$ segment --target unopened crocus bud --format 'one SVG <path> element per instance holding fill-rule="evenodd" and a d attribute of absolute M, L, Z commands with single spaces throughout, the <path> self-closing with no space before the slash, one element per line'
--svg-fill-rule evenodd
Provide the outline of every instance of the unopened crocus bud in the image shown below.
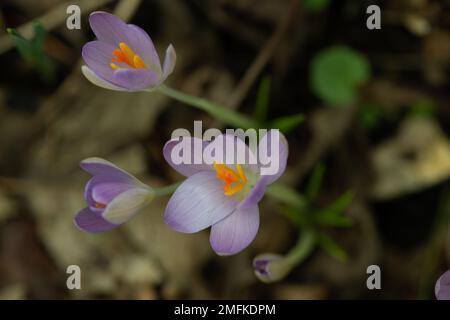
<path fill-rule="evenodd" d="M 128 221 L 154 198 L 154 190 L 140 181 L 129 173 L 106 160 L 98 158 L 89 158 L 82 161 L 80 165 L 82 168 L 93 176 L 86 185 L 84 195 L 87 203 L 87 207 L 81 210 L 74 219 L 76 226 L 82 230 L 87 232 L 94 233 L 109 231 Z"/>
<path fill-rule="evenodd" d="M 435 294 L 437 299 L 440 300 L 450 300 L 450 270 L 447 270 L 437 281 L 435 287 Z"/>
<path fill-rule="evenodd" d="M 261 254 L 254 258 L 253 262 L 253 266 L 255 274 L 262 282 L 269 283 L 281 280 L 288 274 L 292 267 L 292 264 L 283 256 L 276 254 Z"/>

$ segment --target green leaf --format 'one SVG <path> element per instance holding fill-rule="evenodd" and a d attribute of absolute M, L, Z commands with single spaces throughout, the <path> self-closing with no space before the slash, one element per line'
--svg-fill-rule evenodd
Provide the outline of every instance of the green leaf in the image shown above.
<path fill-rule="evenodd" d="M 353 220 L 349 217 L 343 215 L 343 211 L 348 207 L 353 198 L 353 191 L 347 191 L 326 208 L 319 211 L 314 214 L 314 220 L 318 223 L 324 225 L 343 227 L 349 227 L 353 225 Z"/>
<path fill-rule="evenodd" d="M 327 207 L 326 211 L 337 213 L 340 213 L 347 208 L 347 207 L 351 202 L 354 196 L 353 192 L 354 191 L 348 190 L 339 197 L 331 204 Z"/>
<path fill-rule="evenodd" d="M 358 87 L 366 82 L 370 77 L 370 66 L 368 61 L 365 56 L 350 48 L 343 46 L 337 46 L 320 51 L 314 58 L 311 65 L 310 74 L 310 84 L 315 95 L 316 95 L 326 103 L 332 106 L 347 107 L 356 101 L 358 94 Z"/>
<path fill-rule="evenodd" d="M 321 163 L 320 163 L 315 166 L 312 174 L 308 182 L 308 184 L 306 190 L 306 195 L 310 202 L 315 200 L 320 189 L 322 184 L 323 177 L 325 173 L 325 165 Z"/>
<path fill-rule="evenodd" d="M 315 13 L 325 10 L 329 6 L 330 2 L 330 0 L 303 0 L 303 6 L 306 10 L 310 12 Z"/>
<path fill-rule="evenodd" d="M 262 123 L 266 121 L 270 95 L 271 80 L 270 76 L 266 76 L 264 77 L 263 77 L 259 85 L 254 113 L 254 118 L 260 123 Z"/>
<path fill-rule="evenodd" d="M 348 259 L 348 255 L 346 251 L 332 238 L 325 234 L 322 233 L 318 235 L 317 240 L 319 246 L 323 248 L 329 255 L 342 262 L 346 262 Z"/>
<path fill-rule="evenodd" d="M 55 67 L 51 59 L 45 54 L 44 46 L 45 40 L 47 36 L 47 32 L 39 22 L 33 22 L 34 32 L 33 38 L 29 39 L 25 39 L 19 32 L 12 28 L 8 28 L 7 31 L 11 36 L 12 40 L 23 59 L 37 71 L 45 82 L 49 83 L 53 81 L 55 76 Z"/>
<path fill-rule="evenodd" d="M 280 209 L 280 213 L 284 215 L 286 217 L 294 224 L 298 226 L 308 226 L 310 225 L 309 220 L 306 214 L 305 215 L 306 211 L 291 207 L 283 207 Z"/>
<path fill-rule="evenodd" d="M 305 118 L 303 114 L 297 114 L 289 116 L 281 117 L 275 119 L 270 123 L 269 127 L 278 129 L 282 132 L 286 134 L 290 132 L 296 128 L 303 122 L 304 122 Z"/>

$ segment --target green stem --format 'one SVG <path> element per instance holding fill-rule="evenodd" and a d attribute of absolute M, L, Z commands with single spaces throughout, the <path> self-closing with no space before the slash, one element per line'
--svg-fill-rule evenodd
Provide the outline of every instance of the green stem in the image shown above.
<path fill-rule="evenodd" d="M 297 265 L 303 261 L 307 258 L 314 248 L 316 243 L 316 238 L 315 234 L 312 230 L 308 228 L 303 230 L 295 247 L 291 249 L 285 257 L 286 261 L 293 267 Z"/>
<path fill-rule="evenodd" d="M 181 183 L 182 182 L 178 182 L 173 184 L 159 188 L 154 188 L 154 197 L 160 197 L 169 195 L 173 193 L 178 188 Z"/>
<path fill-rule="evenodd" d="M 254 127 L 258 127 L 257 123 L 253 120 L 245 115 L 244 115 L 229 108 L 215 104 L 205 99 L 189 95 L 174 89 L 162 85 L 156 90 L 161 93 L 176 100 L 199 109 L 210 114 L 212 116 L 218 119 L 228 123 L 234 126 L 245 129 Z"/>
<path fill-rule="evenodd" d="M 280 183 L 274 183 L 267 188 L 266 193 L 280 201 L 281 201 L 294 207 L 299 209 L 304 208 L 309 204 L 307 198 L 290 187 Z"/>

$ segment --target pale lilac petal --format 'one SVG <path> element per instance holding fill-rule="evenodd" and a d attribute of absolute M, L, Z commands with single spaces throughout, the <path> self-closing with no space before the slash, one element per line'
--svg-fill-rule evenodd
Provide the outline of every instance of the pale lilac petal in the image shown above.
<path fill-rule="evenodd" d="M 242 209 L 254 206 L 260 202 L 264 195 L 267 187 L 270 176 L 262 176 L 255 185 L 246 197 L 239 205 L 239 208 L 243 208 Z"/>
<path fill-rule="evenodd" d="M 257 233 L 259 226 L 259 210 L 257 205 L 243 209 L 238 209 L 226 218 L 215 224 L 211 227 L 210 242 L 212 247 L 215 252 L 220 255 L 233 255 L 245 249 L 254 239 Z"/>
<path fill-rule="evenodd" d="M 284 172 L 286 168 L 287 161 L 288 155 L 288 144 L 286 139 L 282 133 L 277 130 L 270 130 L 261 140 L 258 146 L 259 158 L 261 162 L 262 157 L 266 156 L 270 159 L 278 155 L 278 167 L 275 167 L 275 172 L 271 172 L 267 181 L 267 184 L 270 184 L 277 180 Z M 271 155 L 271 149 L 272 139 L 278 139 L 278 149 L 276 155 Z M 265 173 L 262 168 L 261 169 L 262 164 L 260 163 L 261 174 Z M 270 164 L 266 164 L 268 172 L 273 170 L 269 170 Z"/>
<path fill-rule="evenodd" d="M 115 224 L 121 224 L 127 221 L 133 217 L 136 213 L 145 206 L 153 199 L 154 193 L 152 189 L 148 188 L 133 188 L 118 195 L 111 201 L 105 209 L 102 214 L 103 218 L 108 221 Z"/>
<path fill-rule="evenodd" d="M 89 19 L 90 26 L 98 40 L 109 44 L 112 46 L 117 47 L 120 42 L 124 42 L 129 44 L 131 39 L 130 40 L 128 36 L 129 32 L 129 28 L 127 24 L 119 18 L 110 13 L 98 11 L 90 14 Z"/>
<path fill-rule="evenodd" d="M 108 231 L 113 229 L 117 227 L 118 225 L 110 223 L 97 214 L 93 212 L 87 208 L 85 208 L 78 213 L 74 219 L 74 223 L 80 230 L 92 233 L 96 233 Z"/>
<path fill-rule="evenodd" d="M 194 233 L 206 228 L 223 219 L 233 212 L 238 204 L 238 200 L 234 197 L 228 197 L 224 195 L 223 182 L 217 179 L 214 172 L 203 171 L 192 175 L 181 184 L 172 196 L 167 205 L 164 216 L 164 220 L 168 226 L 177 231 L 187 233 Z"/>
<path fill-rule="evenodd" d="M 83 160 L 80 163 L 80 167 L 84 170 L 92 175 L 106 175 L 115 177 L 120 178 L 127 178 L 136 179 L 132 175 L 110 162 L 104 159 L 95 157 L 91 157 Z"/>
<path fill-rule="evenodd" d="M 121 68 L 114 71 L 113 76 L 111 81 L 115 84 L 119 86 L 123 87 L 131 91 L 137 91 L 146 89 L 155 86 L 159 84 L 159 75 L 149 69 L 137 69 L 125 68 Z"/>
<path fill-rule="evenodd" d="M 82 65 L 81 70 L 83 74 L 89 81 L 95 85 L 105 89 L 113 90 L 118 91 L 127 91 L 127 89 L 117 86 L 101 78 L 96 74 L 88 67 L 87 66 L 83 66 Z"/>
<path fill-rule="evenodd" d="M 97 38 L 99 40 L 117 48 L 121 42 L 126 43 L 136 54 L 140 56 L 148 67 L 158 74 L 158 79 L 161 75 L 161 63 L 153 42 L 148 34 L 141 28 L 132 24 L 127 24 L 119 18 L 107 12 L 95 12 L 91 14 L 89 19 L 91 27 Z"/>
<path fill-rule="evenodd" d="M 437 281 L 435 287 L 435 294 L 437 299 L 440 300 L 450 300 L 450 270 L 447 270 Z"/>
<path fill-rule="evenodd" d="M 162 82 L 163 81 L 173 72 L 176 62 L 176 53 L 174 47 L 170 44 L 168 48 L 166 49 L 166 53 L 163 68 Z"/>
<path fill-rule="evenodd" d="M 131 39 L 130 45 L 137 55 L 138 55 L 142 58 L 146 65 L 148 67 L 160 76 L 162 76 L 162 72 L 160 59 L 153 42 L 150 37 L 143 29 L 138 26 L 131 24 L 127 25 L 133 33 L 130 37 Z"/>
<path fill-rule="evenodd" d="M 183 175 L 188 177 L 196 173 L 203 171 L 207 171 L 212 170 L 211 166 L 203 163 L 202 158 L 202 154 L 204 149 L 208 144 L 208 142 L 196 137 L 183 137 L 179 139 L 181 140 L 176 139 L 170 140 L 166 143 L 163 149 L 163 154 L 165 159 L 170 166 L 178 172 Z M 186 157 L 186 161 L 182 162 L 183 158 L 182 157 L 183 155 L 181 150 L 187 150 L 188 148 L 190 151 L 190 157 Z M 194 164 L 195 154 L 197 156 L 200 163 Z M 195 151 L 196 147 L 199 150 Z"/>
<path fill-rule="evenodd" d="M 82 56 L 84 61 L 91 71 L 97 75 L 98 77 L 119 87 L 124 87 L 117 83 L 114 79 L 114 70 L 110 66 L 112 55 L 112 53 L 116 48 L 107 43 L 99 41 L 92 41 L 85 44 L 82 49 Z"/>
<path fill-rule="evenodd" d="M 97 203 L 107 204 L 112 201 L 115 197 L 124 192 L 137 187 L 139 185 L 133 180 L 128 178 L 126 179 L 119 179 L 109 176 L 97 175 L 92 178 L 87 185 L 87 189 L 91 192 L 91 196 L 93 200 Z"/>

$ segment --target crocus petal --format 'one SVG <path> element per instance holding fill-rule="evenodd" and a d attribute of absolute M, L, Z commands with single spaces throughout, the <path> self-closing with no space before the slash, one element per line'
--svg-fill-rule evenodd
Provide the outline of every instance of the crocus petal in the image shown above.
<path fill-rule="evenodd" d="M 246 197 L 239 205 L 239 208 L 245 209 L 246 208 L 251 207 L 259 203 L 263 197 L 265 193 L 268 183 L 270 176 L 262 176 L 255 185 Z"/>
<path fill-rule="evenodd" d="M 83 160 L 80 163 L 80 167 L 87 172 L 94 176 L 97 175 L 105 175 L 115 177 L 119 179 L 129 178 L 138 181 L 137 179 L 127 172 L 110 162 L 104 159 L 95 157 L 91 157 Z"/>
<path fill-rule="evenodd" d="M 143 29 L 138 26 L 132 24 L 128 24 L 128 27 L 133 31 L 135 31 L 131 37 L 132 38 L 130 44 L 135 52 L 142 58 L 146 65 L 148 67 L 160 76 L 162 76 L 162 72 L 160 59 L 153 42 L 150 37 Z"/>
<path fill-rule="evenodd" d="M 91 41 L 83 46 L 82 53 L 83 58 L 88 67 L 99 77 L 117 87 L 123 88 L 128 91 L 139 91 L 159 84 L 160 76 L 152 70 L 145 68 L 141 69 L 121 68 L 114 70 L 110 67 L 111 59 L 111 53 L 115 48 L 107 43 L 99 41 Z"/>
<path fill-rule="evenodd" d="M 85 44 L 82 49 L 82 56 L 84 61 L 91 71 L 96 74 L 100 78 L 111 83 L 116 86 L 126 88 L 117 83 L 114 79 L 114 70 L 110 66 L 111 61 L 112 53 L 115 49 L 115 47 L 107 43 L 99 41 L 92 41 Z"/>
<path fill-rule="evenodd" d="M 112 79 L 112 82 L 131 91 L 136 91 L 143 90 L 147 88 L 153 87 L 159 84 L 159 76 L 154 72 L 149 69 L 134 69 L 122 68 L 114 71 Z"/>
<path fill-rule="evenodd" d="M 259 226 L 259 210 L 257 205 L 243 209 L 238 209 L 226 218 L 211 227 L 210 242 L 213 249 L 218 255 L 233 255 L 245 249 L 254 239 L 257 233 Z"/>
<path fill-rule="evenodd" d="M 81 68 L 81 70 L 83 74 L 89 81 L 95 85 L 105 89 L 113 90 L 118 91 L 127 91 L 127 89 L 117 86 L 103 79 L 98 76 L 88 67 L 83 65 Z"/>
<path fill-rule="evenodd" d="M 153 42 L 148 34 L 143 30 L 141 28 L 131 24 L 127 24 L 119 18 L 107 12 L 94 12 L 89 16 L 89 21 L 92 29 L 98 40 L 107 43 L 115 48 L 122 42 L 126 43 L 132 50 L 142 58 L 146 65 L 150 67 L 160 76 L 161 74 L 161 64 Z"/>
<path fill-rule="evenodd" d="M 92 178 L 86 186 L 86 193 L 91 192 L 91 196 L 93 200 L 97 203 L 107 204 L 113 200 L 117 196 L 122 193 L 134 188 L 138 187 L 138 183 L 136 183 L 134 179 L 127 178 L 121 179 L 104 175 L 97 175 Z"/>
<path fill-rule="evenodd" d="M 267 180 L 267 184 L 270 184 L 277 180 L 284 172 L 286 168 L 287 161 L 288 155 L 288 144 L 286 139 L 282 133 L 278 131 L 278 133 L 274 130 L 270 130 L 261 140 L 258 146 L 259 156 L 261 160 L 261 155 L 265 155 L 272 158 L 278 156 L 278 167 L 273 174 L 268 175 L 269 179 Z M 276 155 L 271 155 L 271 144 L 273 139 L 279 138 L 278 149 Z M 260 163 L 260 168 L 262 165 Z"/>
<path fill-rule="evenodd" d="M 118 225 L 124 223 L 130 219 L 141 209 L 152 200 L 154 193 L 152 189 L 148 188 L 134 188 L 119 194 L 113 199 L 107 206 L 103 212 L 102 215 L 104 219 L 110 222 Z"/>
<path fill-rule="evenodd" d="M 201 156 L 202 156 L 204 148 L 208 145 L 208 142 L 196 137 L 182 137 L 180 140 L 176 139 L 170 140 L 166 143 L 163 149 L 163 154 L 165 159 L 170 166 L 178 172 L 183 175 L 188 177 L 198 172 L 211 170 L 211 167 L 208 165 L 203 163 Z M 190 148 L 191 153 L 189 159 L 186 158 L 188 163 L 177 163 L 180 161 L 176 161 L 175 156 L 182 156 L 178 154 L 171 154 L 176 146 L 183 150 L 186 148 Z M 194 163 L 196 152 L 199 159 L 201 163 L 197 164 Z M 198 147 L 199 151 L 194 149 Z M 176 148 L 174 152 L 177 152 Z"/>
<path fill-rule="evenodd" d="M 164 61 L 163 70 L 162 81 L 163 81 L 173 72 L 176 62 L 176 53 L 174 47 L 170 44 L 166 50 L 166 53 Z"/>
<path fill-rule="evenodd" d="M 194 233 L 206 228 L 226 217 L 234 211 L 238 203 L 237 198 L 224 196 L 223 182 L 217 179 L 214 172 L 210 171 L 204 171 L 192 175 L 181 184 L 172 196 L 167 205 L 164 216 L 165 223 L 174 230 L 186 233 Z"/>
<path fill-rule="evenodd" d="M 450 300 L 450 270 L 447 270 L 437 281 L 435 287 L 435 294 L 437 299 L 440 300 Z"/>
<path fill-rule="evenodd" d="M 87 208 L 85 208 L 78 213 L 74 219 L 75 224 L 80 230 L 92 233 L 96 233 L 108 231 L 113 229 L 118 226 L 107 221 L 97 214 L 93 212 Z"/>

